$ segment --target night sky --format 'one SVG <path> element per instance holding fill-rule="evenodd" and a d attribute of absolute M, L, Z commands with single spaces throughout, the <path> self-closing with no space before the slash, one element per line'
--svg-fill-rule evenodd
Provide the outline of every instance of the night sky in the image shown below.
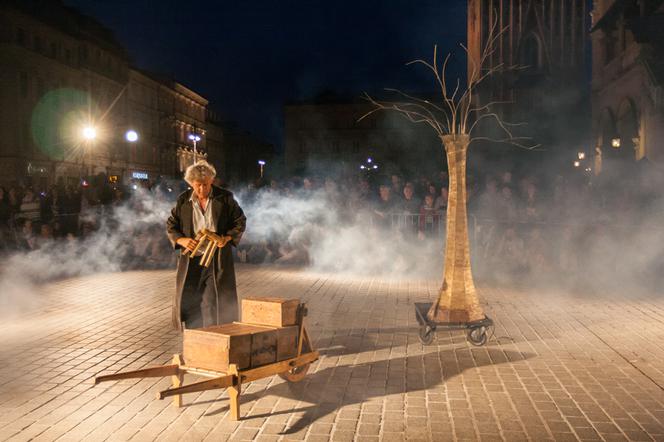
<path fill-rule="evenodd" d="M 421 67 L 405 67 L 404 63 L 416 58 L 431 58 L 434 43 L 439 45 L 439 51 L 448 52 L 466 40 L 466 0 L 425 0 L 241 1 L 114 0 L 65 0 L 66 4 L 94 17 L 114 32 L 119 42 L 125 46 L 136 67 L 169 75 L 209 99 L 212 108 L 281 149 L 283 128 L 282 107 L 286 101 L 309 99 L 328 89 L 345 96 L 356 97 L 363 91 L 376 92 L 385 87 L 395 87 L 415 92 L 434 91 L 433 77 Z M 463 73 L 466 65 L 460 52 L 453 72 Z"/>

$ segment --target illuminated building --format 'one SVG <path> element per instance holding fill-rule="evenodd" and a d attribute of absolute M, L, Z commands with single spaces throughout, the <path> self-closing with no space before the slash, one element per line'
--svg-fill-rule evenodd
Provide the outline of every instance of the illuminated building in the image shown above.
<path fill-rule="evenodd" d="M 664 96 L 662 87 L 664 79 L 664 6 L 663 0 L 594 0 L 592 16 L 592 44 L 593 60 L 592 93 L 593 137 L 595 150 L 604 163 L 603 169 L 613 160 L 632 162 L 645 158 L 661 162 L 664 158 Z"/>

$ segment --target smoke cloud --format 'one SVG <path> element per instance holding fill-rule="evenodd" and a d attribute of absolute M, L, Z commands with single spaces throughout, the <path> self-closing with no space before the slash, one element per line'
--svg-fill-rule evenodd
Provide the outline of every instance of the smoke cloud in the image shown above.
<path fill-rule="evenodd" d="M 532 176 L 513 176 L 508 182 L 501 170 L 470 178 L 469 225 L 473 270 L 478 284 L 515 286 L 537 289 L 561 289 L 582 294 L 616 294 L 661 293 L 664 270 L 664 199 L 658 191 L 663 183 L 661 170 L 655 167 L 629 183 L 602 183 L 598 178 L 584 175 L 581 182 L 561 178 L 549 183 L 539 181 Z M 360 196 L 357 177 L 329 179 L 317 190 L 303 189 L 299 186 L 284 186 L 280 189 L 240 190 L 235 195 L 248 217 L 247 231 L 237 253 L 249 262 L 304 266 L 308 271 L 385 278 L 438 278 L 442 276 L 444 245 L 444 218 L 433 234 L 423 238 L 417 235 L 417 221 L 405 222 L 383 219 L 374 212 L 374 190 Z M 81 214 L 99 221 L 96 230 L 82 239 L 63 239 L 42 242 L 38 250 L 13 253 L 5 258 L 0 269 L 0 310 L 5 318 L 39 306 L 38 285 L 46 281 L 100 272 L 118 272 L 130 268 L 131 260 L 142 259 L 140 253 L 160 254 L 162 265 L 174 265 L 174 256 L 167 244 L 164 224 L 174 203 L 174 194 L 167 195 L 139 190 L 126 202 L 105 213 Z M 148 251 L 135 249 L 146 242 L 159 245 Z"/>
<path fill-rule="evenodd" d="M 142 241 L 151 242 L 155 240 L 154 235 L 164 241 L 164 225 L 173 203 L 165 196 L 148 192 L 139 187 L 128 201 L 121 205 L 110 208 L 92 207 L 80 215 L 83 223 L 96 223 L 96 230 L 83 239 L 62 239 L 41 241 L 38 237 L 39 249 L 13 253 L 5 258 L 0 269 L 0 311 L 4 318 L 14 316 L 39 305 L 38 287 L 40 283 L 57 279 L 89 274 L 121 271 L 129 265 L 128 261 L 136 257 L 134 247 Z"/>

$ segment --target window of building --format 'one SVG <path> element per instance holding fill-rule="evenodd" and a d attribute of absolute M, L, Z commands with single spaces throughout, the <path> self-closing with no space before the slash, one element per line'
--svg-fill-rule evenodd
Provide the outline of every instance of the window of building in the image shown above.
<path fill-rule="evenodd" d="M 20 88 L 20 93 L 22 98 L 28 98 L 29 92 L 29 85 L 28 76 L 26 72 L 20 72 L 19 76 Z"/>
<path fill-rule="evenodd" d="M 34 46 L 34 50 L 41 53 L 43 50 L 43 42 L 41 37 L 37 35 L 35 35 L 33 40 Z"/>
<path fill-rule="evenodd" d="M 39 77 L 37 77 L 36 82 L 36 86 L 37 98 L 40 99 L 43 95 L 45 92 L 45 84 L 43 79 Z"/>
<path fill-rule="evenodd" d="M 521 64 L 529 70 L 531 71 L 536 70 L 540 70 L 542 67 L 542 46 L 539 38 L 535 33 L 531 33 L 524 39 L 521 54 Z"/>
<path fill-rule="evenodd" d="M 605 65 L 612 61 L 615 57 L 617 52 L 616 48 L 617 40 L 616 35 L 617 31 L 609 29 L 605 31 L 605 36 L 604 40 L 605 48 Z"/>
<path fill-rule="evenodd" d="M 27 34 L 25 30 L 21 28 L 17 28 L 16 40 L 18 44 L 24 47 L 27 46 Z"/>

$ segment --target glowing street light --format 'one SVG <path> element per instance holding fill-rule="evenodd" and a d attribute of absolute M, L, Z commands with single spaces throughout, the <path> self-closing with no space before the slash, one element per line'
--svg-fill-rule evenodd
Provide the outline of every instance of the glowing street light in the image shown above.
<path fill-rule="evenodd" d="M 613 138 L 611 141 L 611 146 L 616 149 L 620 148 L 621 146 L 621 140 L 618 136 L 617 138 Z"/>
<path fill-rule="evenodd" d="M 87 126 L 83 128 L 82 133 L 83 138 L 90 141 L 96 138 L 97 134 L 96 128 L 92 126 Z"/>
<path fill-rule="evenodd" d="M 137 141 L 139 137 L 137 132 L 133 130 L 128 130 L 125 134 L 125 138 L 127 141 L 132 143 Z"/>
<path fill-rule="evenodd" d="M 194 163 L 196 163 L 197 159 L 197 144 L 201 139 L 201 138 L 198 134 L 192 133 L 193 134 L 189 134 L 188 139 L 192 141 L 193 143 Z"/>
<path fill-rule="evenodd" d="M 360 169 L 367 172 L 378 169 L 378 166 L 371 157 L 368 157 L 364 164 L 360 164 Z"/>
<path fill-rule="evenodd" d="M 258 164 L 260 167 L 260 178 L 263 178 L 264 172 L 264 167 L 266 164 L 267 163 L 263 160 L 258 160 Z"/>
<path fill-rule="evenodd" d="M 574 167 L 578 167 L 576 168 L 580 167 L 580 161 L 576 160 L 578 161 L 574 161 Z"/>
<path fill-rule="evenodd" d="M 585 152 L 578 152 L 578 159 L 581 160 L 585 159 Z"/>

